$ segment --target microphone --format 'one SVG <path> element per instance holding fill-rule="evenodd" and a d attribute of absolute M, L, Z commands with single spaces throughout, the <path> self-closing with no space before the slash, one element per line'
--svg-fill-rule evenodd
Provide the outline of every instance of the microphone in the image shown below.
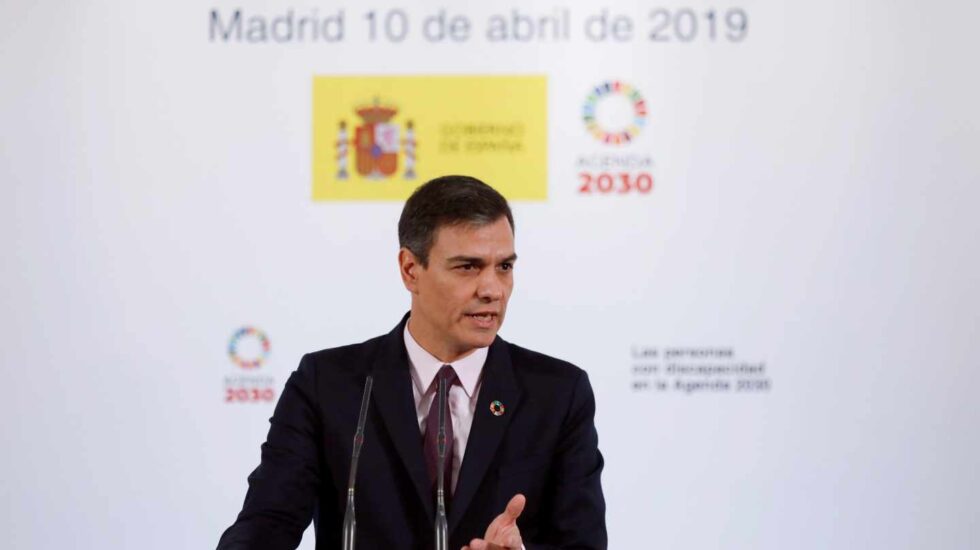
<path fill-rule="evenodd" d="M 363 392 L 358 421 L 353 440 L 353 446 L 347 493 L 347 502 L 342 531 L 342 550 L 355 550 L 355 536 L 356 526 L 354 498 L 357 467 L 362 445 L 364 440 L 364 431 L 371 392 L 373 384 L 373 376 L 368 375 Z"/>
<path fill-rule="evenodd" d="M 438 459 L 437 470 L 436 509 L 435 530 L 435 550 L 448 550 L 448 524 L 446 516 L 446 509 L 444 485 L 445 469 L 445 459 L 447 450 L 446 421 L 445 415 L 447 406 L 447 383 L 445 378 L 439 377 L 438 404 L 439 408 L 438 421 L 437 448 Z"/>

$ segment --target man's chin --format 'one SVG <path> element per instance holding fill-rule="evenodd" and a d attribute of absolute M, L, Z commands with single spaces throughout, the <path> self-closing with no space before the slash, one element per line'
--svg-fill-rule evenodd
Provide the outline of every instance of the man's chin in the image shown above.
<path fill-rule="evenodd" d="M 488 347 L 492 344 L 496 337 L 497 331 L 496 326 L 492 329 L 476 331 L 469 331 L 465 340 L 468 348 L 473 349 Z"/>
<path fill-rule="evenodd" d="M 496 331 L 491 332 L 493 333 L 484 334 L 479 337 L 472 340 L 473 346 L 475 348 L 481 348 L 490 346 L 493 342 L 496 336 Z"/>

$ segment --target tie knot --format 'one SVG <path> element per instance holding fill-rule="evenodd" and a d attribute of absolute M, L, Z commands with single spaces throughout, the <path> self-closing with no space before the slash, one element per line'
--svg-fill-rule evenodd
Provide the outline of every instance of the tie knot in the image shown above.
<path fill-rule="evenodd" d="M 458 377 L 453 367 L 447 364 L 442 366 L 438 372 L 436 378 L 438 380 L 446 379 L 447 386 L 451 387 L 453 385 L 458 382 Z"/>

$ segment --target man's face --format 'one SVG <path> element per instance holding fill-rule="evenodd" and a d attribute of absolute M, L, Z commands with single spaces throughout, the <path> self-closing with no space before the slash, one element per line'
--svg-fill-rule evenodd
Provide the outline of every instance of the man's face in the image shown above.
<path fill-rule="evenodd" d="M 503 217 L 491 224 L 480 226 L 466 224 L 446 225 L 437 229 L 427 268 L 409 251 L 403 248 L 399 255 L 402 279 L 413 297 L 409 330 L 419 344 L 442 361 L 451 362 L 468 354 L 474 349 L 490 346 L 502 324 L 513 285 L 513 266 L 516 259 L 513 233 L 507 218 Z"/>

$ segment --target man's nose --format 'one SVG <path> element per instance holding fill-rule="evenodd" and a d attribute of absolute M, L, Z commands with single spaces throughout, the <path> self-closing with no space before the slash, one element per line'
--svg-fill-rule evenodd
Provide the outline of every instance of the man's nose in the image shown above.
<path fill-rule="evenodd" d="M 477 290 L 477 294 L 481 301 L 488 302 L 498 301 L 502 299 L 504 294 L 504 284 L 499 280 L 495 270 L 488 269 L 481 274 Z"/>

